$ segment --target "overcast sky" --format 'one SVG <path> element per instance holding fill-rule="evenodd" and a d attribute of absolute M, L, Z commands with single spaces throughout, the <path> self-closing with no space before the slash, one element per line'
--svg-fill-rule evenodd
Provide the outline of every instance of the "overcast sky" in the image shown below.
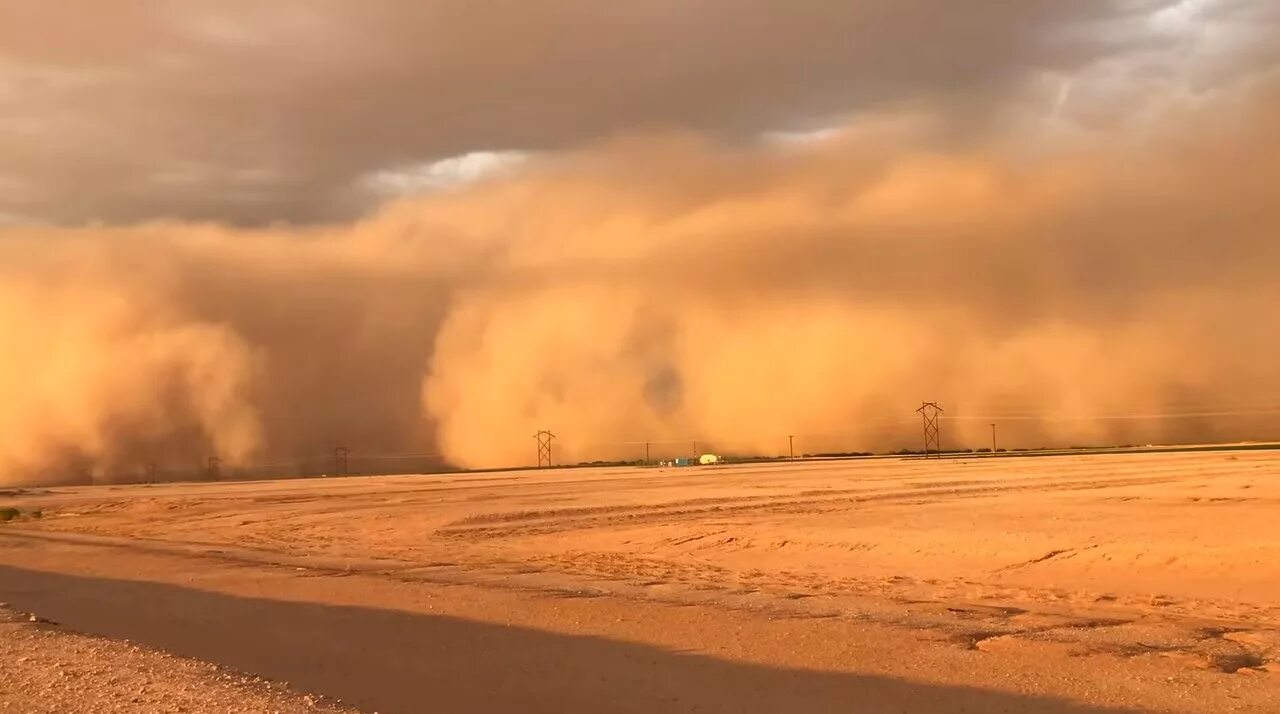
<path fill-rule="evenodd" d="M 483 173 L 527 152 L 551 152 L 628 134 L 680 131 L 735 143 L 787 131 L 803 133 L 886 107 L 928 110 L 963 128 L 1028 104 L 1067 114 L 1082 126 L 1116 120 L 1114 98 L 1151 83 L 1172 82 L 1191 92 L 1244 68 L 1253 71 L 1274 59 L 1252 33 L 1275 29 L 1277 12 L 1269 0 L 844 0 L 271 0 L 194 0 L 178 3 L 147 0 L 0 0 L 0 222 L 127 223 L 165 217 L 240 223 L 335 221 L 367 213 L 389 193 L 416 190 Z M 1130 96 L 1125 113 L 1144 106 Z"/>

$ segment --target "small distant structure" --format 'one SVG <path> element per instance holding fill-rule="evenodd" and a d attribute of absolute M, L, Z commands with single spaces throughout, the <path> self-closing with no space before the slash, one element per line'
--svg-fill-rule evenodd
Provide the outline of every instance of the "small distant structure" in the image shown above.
<path fill-rule="evenodd" d="M 704 454 L 698 457 L 678 457 L 670 461 L 659 461 L 658 465 L 662 467 L 688 467 L 702 465 L 712 465 L 724 462 L 720 456 L 712 454 Z"/>

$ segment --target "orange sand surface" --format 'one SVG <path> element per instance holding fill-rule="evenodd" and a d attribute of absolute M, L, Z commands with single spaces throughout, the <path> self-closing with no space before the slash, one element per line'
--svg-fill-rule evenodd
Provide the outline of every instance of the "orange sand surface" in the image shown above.
<path fill-rule="evenodd" d="M 983 459 L 825 461 L 665 469 L 576 469 L 456 475 L 34 489 L 0 494 L 0 504 L 42 513 L 0 526 L 0 599 L 90 634 L 120 637 L 278 680 L 371 711 L 1061 711 L 1280 712 L 1280 452 L 1214 452 Z"/>

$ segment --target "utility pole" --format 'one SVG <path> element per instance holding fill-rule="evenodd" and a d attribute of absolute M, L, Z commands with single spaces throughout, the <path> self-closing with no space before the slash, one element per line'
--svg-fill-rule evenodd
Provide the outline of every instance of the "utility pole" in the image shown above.
<path fill-rule="evenodd" d="M 337 447 L 334 451 L 334 469 L 335 475 L 348 475 L 348 465 L 349 449 L 346 447 Z"/>
<path fill-rule="evenodd" d="M 932 451 L 940 459 L 940 430 L 939 417 L 944 411 L 936 402 L 924 402 L 916 411 L 922 415 L 924 442 L 924 457 L 928 458 Z"/>
<path fill-rule="evenodd" d="M 795 461 L 794 444 L 794 435 L 788 435 L 789 444 L 789 448 L 790 460 Z"/>
<path fill-rule="evenodd" d="M 991 422 L 992 438 L 992 448 L 991 452 L 993 456 L 995 455 L 997 450 L 996 431 L 996 424 Z"/>
<path fill-rule="evenodd" d="M 538 467 L 552 467 L 552 440 L 556 438 L 554 434 L 547 430 L 543 430 L 536 433 L 533 437 L 537 440 L 538 446 Z"/>
<path fill-rule="evenodd" d="M 645 441 L 645 454 L 644 465 L 647 466 L 650 464 L 650 442 Z"/>
<path fill-rule="evenodd" d="M 697 459 L 699 455 L 698 452 L 698 442 L 694 439 L 692 446 L 693 446 L 692 455 L 691 453 L 692 458 Z"/>

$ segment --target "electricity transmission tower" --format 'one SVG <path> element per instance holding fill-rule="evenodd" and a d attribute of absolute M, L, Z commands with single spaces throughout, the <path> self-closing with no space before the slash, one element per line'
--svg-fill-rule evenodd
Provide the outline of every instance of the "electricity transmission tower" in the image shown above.
<path fill-rule="evenodd" d="M 538 467 L 552 467 L 552 441 L 556 436 L 549 431 L 544 430 L 536 433 L 534 436 L 538 443 Z"/>
<path fill-rule="evenodd" d="M 221 460 L 218 456 L 213 456 L 208 458 L 206 470 L 206 479 L 211 480 L 218 480 L 220 476 L 220 468 Z"/>
<path fill-rule="evenodd" d="M 940 422 L 939 417 L 944 411 L 936 402 L 924 402 L 916 411 L 922 415 L 924 442 L 924 457 L 928 458 L 931 452 L 940 459 Z"/>
<path fill-rule="evenodd" d="M 346 447 L 337 447 L 334 451 L 334 467 L 335 475 L 345 475 L 349 474 L 348 465 L 349 449 Z"/>

